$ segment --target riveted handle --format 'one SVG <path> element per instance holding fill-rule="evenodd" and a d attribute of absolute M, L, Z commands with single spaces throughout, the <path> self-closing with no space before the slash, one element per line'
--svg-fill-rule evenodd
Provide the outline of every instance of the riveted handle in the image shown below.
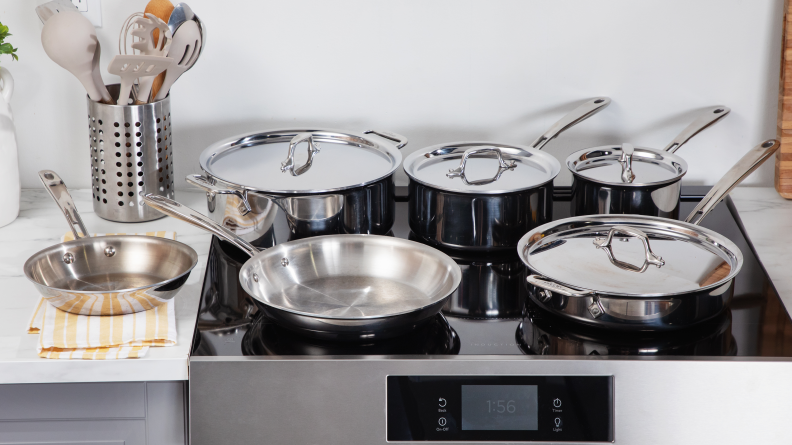
<path fill-rule="evenodd" d="M 536 287 L 560 294 L 569 297 L 590 297 L 595 295 L 595 293 L 591 291 L 580 291 L 557 283 L 539 275 L 529 275 L 526 279 L 528 283 Z"/>
<path fill-rule="evenodd" d="M 247 198 L 248 190 L 228 189 L 219 187 L 212 183 L 210 179 L 200 175 L 195 174 L 191 175 L 188 175 L 185 179 L 188 183 L 204 190 L 212 202 L 217 194 L 229 194 L 236 195 L 240 200 L 239 207 L 237 209 L 241 216 L 245 216 L 252 211 L 252 209 Z"/>
<path fill-rule="evenodd" d="M 621 144 L 621 155 L 618 161 L 622 168 L 621 178 L 624 183 L 631 183 L 635 180 L 635 175 L 632 169 L 632 158 L 634 153 L 634 149 L 633 145 L 627 143 Z"/>
<path fill-rule="evenodd" d="M 74 235 L 74 239 L 78 239 L 90 236 L 79 214 L 71 196 L 65 184 L 56 172 L 50 170 L 43 170 L 39 172 L 39 176 L 46 189 L 55 201 L 65 216 Z"/>
<path fill-rule="evenodd" d="M 455 169 L 450 169 L 446 176 L 450 178 L 460 177 L 465 185 L 485 185 L 497 181 L 506 170 L 513 170 L 517 165 L 516 161 L 512 161 L 506 162 L 503 157 L 502 151 L 496 147 L 474 147 L 466 150 L 463 155 L 459 166 Z M 491 178 L 471 181 L 467 179 L 465 169 L 468 158 L 473 155 L 482 153 L 496 153 L 499 165 L 496 175 Z"/>
<path fill-rule="evenodd" d="M 596 238 L 593 243 L 598 249 L 601 248 L 606 252 L 608 257 L 612 264 L 622 269 L 634 272 L 641 273 L 645 272 L 649 265 L 654 265 L 659 268 L 665 265 L 665 261 L 659 256 L 653 253 L 649 244 L 648 236 L 642 231 L 636 228 L 627 226 L 613 226 L 609 231 L 606 238 Z M 611 244 L 613 236 L 618 233 L 629 235 L 638 238 L 642 242 L 645 253 L 645 262 L 639 267 L 616 259 L 613 254 Z"/>
<path fill-rule="evenodd" d="M 709 109 L 687 127 L 668 144 L 663 150 L 673 153 L 676 151 L 689 140 L 705 129 L 717 122 L 730 113 L 731 108 L 723 106 L 716 106 Z"/>
<path fill-rule="evenodd" d="M 540 150 L 549 142 L 563 132 L 601 111 L 611 103 L 611 99 L 607 97 L 599 97 L 590 100 L 582 104 L 563 117 L 552 126 L 543 134 L 536 139 L 530 146 L 536 149 Z"/>
<path fill-rule="evenodd" d="M 246 253 L 252 257 L 260 251 L 248 242 L 234 234 L 229 230 L 196 211 L 175 201 L 159 195 L 148 194 L 143 197 L 145 204 L 165 214 L 207 231 L 225 240 L 246 252 Z"/>

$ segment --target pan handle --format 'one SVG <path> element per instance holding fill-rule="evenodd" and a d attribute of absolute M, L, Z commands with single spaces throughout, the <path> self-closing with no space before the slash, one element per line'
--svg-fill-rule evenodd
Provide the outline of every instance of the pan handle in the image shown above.
<path fill-rule="evenodd" d="M 214 198 L 219 194 L 230 194 L 238 196 L 241 202 L 239 204 L 238 211 L 242 217 L 251 212 L 252 210 L 247 197 L 247 190 L 226 189 L 216 186 L 207 178 L 201 175 L 193 174 L 187 176 L 185 179 L 188 183 L 204 190 L 207 194 L 211 202 L 214 202 Z"/>
<path fill-rule="evenodd" d="M 777 151 L 780 146 L 779 140 L 770 139 L 761 143 L 752 149 L 745 155 L 716 183 L 688 216 L 684 221 L 697 225 L 711 212 L 713 208 L 729 194 L 729 192 L 760 166 L 773 154 Z"/>
<path fill-rule="evenodd" d="M 400 149 L 404 147 L 408 144 L 408 139 L 400 134 L 378 130 L 366 130 L 363 134 L 374 134 L 383 138 L 397 143 L 396 148 Z"/>
<path fill-rule="evenodd" d="M 234 234 L 230 231 L 205 216 L 190 208 L 160 195 L 148 194 L 143 197 L 145 204 L 165 214 L 205 230 L 217 236 L 241 249 L 252 257 L 260 251 L 248 242 Z"/>
<path fill-rule="evenodd" d="M 39 172 L 39 176 L 46 189 L 55 201 L 65 216 L 74 235 L 74 239 L 78 239 L 90 236 L 79 214 L 71 196 L 65 184 L 56 172 L 50 170 L 43 170 Z"/>
<path fill-rule="evenodd" d="M 562 285 L 549 280 L 544 277 L 537 275 L 531 275 L 526 278 L 528 283 L 544 290 L 540 293 L 539 298 L 543 303 L 547 303 L 552 297 L 553 292 L 569 297 L 578 298 L 584 298 L 589 297 L 593 298 L 592 303 L 587 308 L 592 317 L 596 319 L 606 313 L 605 309 L 600 300 L 600 298 L 595 292 L 589 291 L 580 291 Z"/>
<path fill-rule="evenodd" d="M 607 97 L 599 97 L 590 100 L 582 104 L 563 117 L 532 143 L 530 147 L 540 150 L 550 141 L 568 129 L 583 121 L 597 113 L 606 107 L 611 103 L 611 99 Z"/>
<path fill-rule="evenodd" d="M 730 113 L 731 108 L 723 106 L 716 106 L 709 109 L 687 127 L 668 144 L 663 150 L 673 153 L 675 152 L 690 139 L 705 129 L 714 124 Z"/>

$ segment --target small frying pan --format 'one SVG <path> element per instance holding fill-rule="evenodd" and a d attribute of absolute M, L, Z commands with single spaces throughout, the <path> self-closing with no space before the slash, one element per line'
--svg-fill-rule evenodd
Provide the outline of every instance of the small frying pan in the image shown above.
<path fill-rule="evenodd" d="M 204 229 L 233 244 L 251 256 L 241 268 L 239 278 L 242 288 L 258 302 L 260 307 L 268 317 L 281 326 L 306 336 L 335 340 L 367 340 L 389 338 L 408 332 L 432 319 L 459 285 L 461 278 L 460 268 L 450 257 L 431 247 L 404 239 L 373 235 L 332 235 L 311 237 L 280 244 L 262 251 L 198 212 L 162 196 L 148 194 L 143 198 L 146 204 L 166 214 Z"/>
<path fill-rule="evenodd" d="M 29 280 L 34 283 L 41 296 L 54 306 L 70 313 L 86 315 L 114 315 L 135 313 L 165 304 L 176 295 L 197 263 L 197 254 L 191 247 L 176 241 L 157 237 L 133 235 L 117 235 L 90 237 L 61 178 L 54 171 L 44 170 L 39 172 L 40 178 L 65 215 L 75 236 L 75 240 L 51 246 L 31 256 L 24 265 L 24 273 Z"/>

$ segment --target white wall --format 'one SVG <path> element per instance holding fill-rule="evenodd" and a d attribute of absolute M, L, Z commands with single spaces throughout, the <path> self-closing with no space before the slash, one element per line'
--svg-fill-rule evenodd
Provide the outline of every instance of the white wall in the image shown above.
<path fill-rule="evenodd" d="M 196 157 L 210 142 L 242 132 L 288 126 L 319 126 L 356 131 L 377 127 L 409 136 L 406 152 L 437 143 L 464 140 L 494 140 L 509 143 L 528 143 L 581 100 L 599 95 L 611 96 L 614 102 L 609 108 L 545 147 L 561 160 L 577 148 L 625 142 L 662 148 L 706 106 L 722 104 L 732 107 L 732 114 L 678 151 L 691 164 L 686 183 L 712 184 L 747 150 L 765 138 L 774 137 L 781 47 L 783 0 L 507 0 L 389 1 L 357 0 L 189 0 L 189 4 L 208 25 L 208 44 L 196 67 L 185 75 L 171 91 L 177 178 L 199 170 Z M 47 167 L 58 171 L 70 187 L 88 188 L 90 179 L 84 90 L 74 78 L 47 58 L 40 44 L 41 25 L 33 9 L 44 0 L 0 0 L 0 21 L 12 28 L 10 42 L 19 47 L 20 61 L 0 60 L 16 77 L 17 89 L 12 104 L 15 113 L 23 187 L 41 187 L 35 173 Z M 146 0 L 102 0 L 104 27 L 98 30 L 105 66 L 116 52 L 119 29 L 128 14 L 144 8 Z M 771 161 L 746 182 L 753 184 L 772 185 L 773 171 Z M 565 170 L 555 184 L 568 185 L 572 178 Z"/>

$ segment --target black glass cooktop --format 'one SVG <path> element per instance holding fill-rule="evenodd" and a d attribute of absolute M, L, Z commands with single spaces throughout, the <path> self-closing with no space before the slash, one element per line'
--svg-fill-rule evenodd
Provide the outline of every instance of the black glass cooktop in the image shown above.
<path fill-rule="evenodd" d="M 528 298 L 525 284 L 526 270 L 516 253 L 494 256 L 475 255 L 446 252 L 456 260 L 463 272 L 462 282 L 439 315 L 429 323 L 400 338 L 367 342 L 334 342 L 311 339 L 277 326 L 264 317 L 251 297 L 242 290 L 237 279 L 240 267 L 249 257 L 231 245 L 214 238 L 209 256 L 192 350 L 193 356 L 290 355 L 530 355 L 603 356 L 626 355 L 649 356 L 670 355 L 692 357 L 737 356 L 792 357 L 792 321 L 744 234 L 735 208 L 728 198 L 708 216 L 702 225 L 729 237 L 743 252 L 745 263 L 735 280 L 735 291 L 730 310 L 715 319 L 678 332 L 658 334 L 614 333 L 579 326 L 557 318 L 532 305 Z M 393 228 L 393 236 L 410 238 L 406 202 L 397 202 L 397 220 Z M 707 191 L 707 187 L 683 187 L 682 215 L 686 215 Z M 563 218 L 569 215 L 569 189 L 558 188 L 555 195 L 554 217 Z"/>

